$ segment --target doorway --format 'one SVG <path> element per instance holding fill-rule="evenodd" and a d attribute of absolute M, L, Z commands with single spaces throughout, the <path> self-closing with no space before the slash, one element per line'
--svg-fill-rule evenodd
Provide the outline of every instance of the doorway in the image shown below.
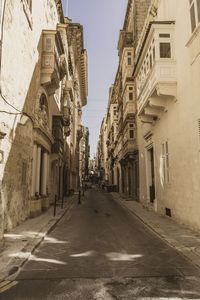
<path fill-rule="evenodd" d="M 152 147 L 147 150 L 147 169 L 148 167 L 147 174 L 148 192 L 149 198 L 151 203 L 153 203 L 155 199 L 155 174 L 154 167 L 155 169 L 154 160 L 154 148 Z"/>

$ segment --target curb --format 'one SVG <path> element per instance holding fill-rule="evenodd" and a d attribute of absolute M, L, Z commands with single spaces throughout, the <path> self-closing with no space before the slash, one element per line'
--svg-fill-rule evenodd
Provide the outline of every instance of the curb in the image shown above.
<path fill-rule="evenodd" d="M 188 260 L 193 263 L 196 267 L 200 268 L 200 256 L 198 255 L 191 249 L 190 248 L 180 244 L 178 244 L 177 240 L 176 240 L 172 238 L 166 237 L 166 235 L 162 234 L 160 228 L 155 228 L 155 226 L 149 222 L 146 221 L 145 218 L 140 217 L 136 212 L 132 210 L 124 204 L 122 199 L 121 199 L 119 195 L 114 195 L 116 194 L 111 193 L 113 199 L 115 200 L 124 208 L 130 213 L 132 214 L 136 217 L 147 227 L 155 234 L 161 238 L 163 240 L 170 246 L 178 251 L 180 255 L 181 255 Z"/>
<path fill-rule="evenodd" d="M 27 252 L 27 256 L 21 257 L 15 257 L 10 260 L 8 267 L 8 269 L 2 277 L 0 277 L 0 282 L 7 280 L 14 280 L 23 266 L 28 260 L 33 252 L 38 248 L 44 239 L 50 232 L 54 230 L 54 229 L 68 211 L 72 208 L 74 201 L 74 197 L 72 197 L 71 201 L 68 203 L 66 208 L 63 208 L 63 211 L 60 211 L 57 216 L 56 216 L 48 221 L 48 223 L 43 226 L 34 237 L 31 241 L 28 241 L 26 245 L 19 251 L 26 254 Z M 41 232 L 43 232 L 42 234 L 41 236 Z M 10 269 L 9 265 L 11 265 Z"/>

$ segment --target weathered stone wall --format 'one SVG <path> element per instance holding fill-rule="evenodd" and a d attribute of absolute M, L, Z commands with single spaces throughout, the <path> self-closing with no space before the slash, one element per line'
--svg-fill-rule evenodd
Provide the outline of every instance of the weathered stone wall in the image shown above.
<path fill-rule="evenodd" d="M 151 2 L 151 0 L 135 0 L 134 15 L 134 20 L 135 27 L 134 38 L 136 43 L 140 37 L 140 35 L 142 31 L 146 17 L 147 17 L 147 13 L 149 9 Z"/>
<path fill-rule="evenodd" d="M 0 109 L 15 113 L 24 109 L 31 117 L 33 115 L 36 97 L 40 84 L 40 42 L 41 34 L 43 29 L 56 29 L 56 26 L 59 21 L 55 0 L 41 0 L 33 1 L 32 12 L 27 12 L 23 4 L 23 1 L 7 0 L 6 5 L 4 21 L 4 32 L 2 44 L 2 56 L 1 85 L 2 93 L 7 101 L 17 109 L 17 111 L 8 105 L 1 98 L 0 105 Z M 21 115 L 13 115 L 1 114 L 0 122 L 6 129 L 6 137 L 1 141 L 0 150 L 3 149 L 4 155 L 3 161 L 0 165 L 0 181 L 1 185 L 0 212 L 0 232 L 10 229 L 29 216 L 29 207 L 31 183 L 33 148 L 33 128 L 31 120 L 23 117 L 20 124 Z"/>

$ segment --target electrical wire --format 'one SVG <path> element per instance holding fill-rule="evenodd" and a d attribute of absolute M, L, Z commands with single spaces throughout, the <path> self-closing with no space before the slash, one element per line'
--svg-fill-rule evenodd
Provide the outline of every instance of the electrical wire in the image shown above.
<path fill-rule="evenodd" d="M 1 86 L 1 74 L 2 58 L 2 50 L 4 30 L 4 20 L 5 16 L 6 2 L 7 0 L 4 1 L 4 2 L 2 14 L 2 25 L 1 32 L 0 43 L 1 41 L 0 50 L 0 94 L 5 103 L 17 111 L 19 113 L 14 113 L 6 111 L 0 111 L 2 113 L 4 113 L 12 115 L 17 115 L 22 114 L 22 112 L 6 100 L 6 99 L 2 93 Z M 1 6 L 0 8 L 1 10 Z"/>
<path fill-rule="evenodd" d="M 22 113 L 22 112 L 11 104 L 6 100 L 5 96 L 2 95 L 2 92 L 1 95 L 1 96 L 5 103 L 20 113 Z"/>
<path fill-rule="evenodd" d="M 11 115 L 22 115 L 24 113 L 15 113 L 2 110 L 0 110 L 0 113 L 3 113 Z"/>

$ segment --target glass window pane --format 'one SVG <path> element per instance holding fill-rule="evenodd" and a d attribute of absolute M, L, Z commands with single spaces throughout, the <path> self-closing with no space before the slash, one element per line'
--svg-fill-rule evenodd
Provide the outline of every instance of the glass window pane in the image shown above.
<path fill-rule="evenodd" d="M 132 60 L 131 57 L 128 57 L 128 65 L 131 65 L 132 64 Z"/>
<path fill-rule="evenodd" d="M 171 58 L 171 47 L 170 43 L 160 43 L 160 58 Z"/>
<path fill-rule="evenodd" d="M 153 48 L 153 60 L 155 60 L 155 45 Z"/>
<path fill-rule="evenodd" d="M 170 34 L 166 34 L 162 33 L 164 34 L 159 34 L 159 37 L 162 38 L 170 38 Z"/>
<path fill-rule="evenodd" d="M 129 100 L 132 101 L 133 99 L 133 93 L 131 91 L 129 94 Z"/>
<path fill-rule="evenodd" d="M 152 56 L 150 56 L 150 70 L 152 67 Z"/>
<path fill-rule="evenodd" d="M 193 4 L 190 9 L 191 24 L 191 25 L 192 33 L 196 27 L 195 11 L 194 5 L 195 4 Z"/>
<path fill-rule="evenodd" d="M 129 131 L 130 137 L 130 138 L 134 138 L 134 131 L 132 130 Z"/>

